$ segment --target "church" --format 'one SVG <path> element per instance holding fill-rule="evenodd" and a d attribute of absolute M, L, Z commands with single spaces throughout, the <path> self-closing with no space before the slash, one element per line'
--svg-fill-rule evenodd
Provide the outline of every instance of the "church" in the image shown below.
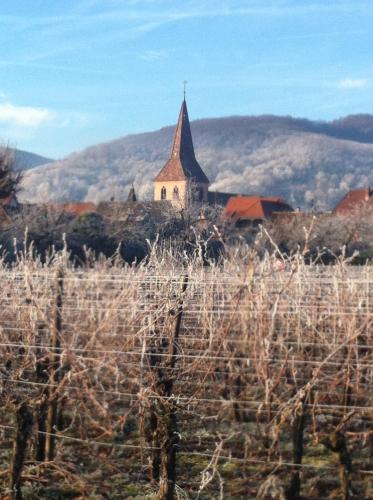
<path fill-rule="evenodd" d="M 209 181 L 198 162 L 195 155 L 188 113 L 186 101 L 184 96 L 180 111 L 173 143 L 170 157 L 164 166 L 154 180 L 154 200 L 159 201 L 163 200 L 170 201 L 175 208 L 185 208 L 193 202 L 208 203 L 208 197 Z"/>
<path fill-rule="evenodd" d="M 230 198 L 237 195 L 234 193 L 215 192 L 209 191 L 209 180 L 196 159 L 186 101 L 184 93 L 184 98 L 181 107 L 171 150 L 171 154 L 167 162 L 154 179 L 154 201 L 166 201 L 171 203 L 174 208 L 184 209 L 193 204 L 199 203 L 226 206 Z"/>
<path fill-rule="evenodd" d="M 168 202 L 176 209 L 185 209 L 192 204 L 209 204 L 225 206 L 226 215 L 234 219 L 237 223 L 259 221 L 269 217 L 275 212 L 293 211 L 292 207 L 278 197 L 244 196 L 231 193 L 213 192 L 209 191 L 209 180 L 203 171 L 196 158 L 193 143 L 186 101 L 184 92 L 184 98 L 181 106 L 170 157 L 154 180 L 154 201 L 159 202 L 163 201 Z"/>

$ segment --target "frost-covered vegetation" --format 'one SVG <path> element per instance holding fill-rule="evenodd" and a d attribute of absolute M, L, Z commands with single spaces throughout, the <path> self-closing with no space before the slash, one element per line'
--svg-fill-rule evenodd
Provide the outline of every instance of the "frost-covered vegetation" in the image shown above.
<path fill-rule="evenodd" d="M 159 206 L 151 203 L 137 204 L 108 203 L 99 205 L 96 212 L 78 216 L 64 211 L 62 207 L 50 205 L 23 205 L 7 217 L 6 226 L 0 229 L 0 253 L 8 262 L 14 260 L 18 251 L 23 250 L 25 239 L 33 244 L 33 251 L 44 259 L 52 249 L 61 250 L 66 244 L 74 263 L 79 266 L 85 262 L 85 249 L 91 250 L 97 257 L 101 254 L 107 258 L 119 255 L 128 263 L 140 262 L 147 257 L 151 246 L 155 241 L 178 246 L 189 255 L 196 244 L 203 244 L 205 256 L 217 258 L 244 242 L 261 255 L 266 252 L 274 253 L 274 243 L 281 252 L 289 256 L 301 251 L 306 263 L 317 256 L 319 263 L 332 264 L 342 255 L 351 259 L 352 264 L 362 264 L 373 260 L 373 208 L 369 205 L 359 205 L 353 210 L 340 214 L 286 213 L 264 222 L 263 226 L 251 225 L 236 227 L 233 221 L 225 216 L 220 207 L 202 206 L 204 217 L 201 225 L 201 206 L 191 206 L 188 210 L 178 211 L 169 206 Z"/>
<path fill-rule="evenodd" d="M 198 244 L 192 254 L 154 245 L 147 260 L 136 266 L 124 265 L 119 256 L 114 260 L 87 255 L 85 267 L 73 267 L 65 250 L 51 255 L 45 264 L 35 258 L 31 248 L 19 254 L 12 266 L 0 262 L 0 420 L 1 430 L 0 479 L 3 494 L 17 496 L 22 489 L 25 498 L 207 498 L 324 498 L 372 498 L 373 362 L 373 276 L 371 266 L 350 266 L 348 260 L 339 258 L 333 266 L 320 266 L 313 262 L 305 264 L 304 249 L 288 258 L 274 246 L 274 252 L 259 255 L 246 245 L 236 246 L 217 262 L 207 262 Z"/>

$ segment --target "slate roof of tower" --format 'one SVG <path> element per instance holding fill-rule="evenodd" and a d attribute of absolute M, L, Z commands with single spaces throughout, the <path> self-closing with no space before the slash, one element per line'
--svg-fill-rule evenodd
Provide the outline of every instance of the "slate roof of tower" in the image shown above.
<path fill-rule="evenodd" d="M 173 144 L 170 158 L 156 177 L 154 181 L 179 181 L 188 179 L 192 179 L 201 183 L 209 183 L 208 179 L 204 173 L 196 159 L 194 149 L 187 108 L 185 98 L 182 103 L 177 125 Z"/>

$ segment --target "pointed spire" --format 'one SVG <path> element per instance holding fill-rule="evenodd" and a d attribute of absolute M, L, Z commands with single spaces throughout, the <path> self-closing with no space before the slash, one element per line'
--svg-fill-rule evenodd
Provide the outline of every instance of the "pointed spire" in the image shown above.
<path fill-rule="evenodd" d="M 137 198 L 133 184 L 132 185 L 129 191 L 127 199 L 127 202 L 137 202 Z"/>
<path fill-rule="evenodd" d="M 154 181 L 181 180 L 188 178 L 193 179 L 197 182 L 206 183 L 210 183 L 202 170 L 196 159 L 194 149 L 190 125 L 186 101 L 184 97 L 181 107 L 173 143 L 170 159 L 156 177 Z"/>
<path fill-rule="evenodd" d="M 187 101 L 183 100 L 179 116 L 175 135 L 171 155 L 172 158 L 178 157 L 182 160 L 183 159 L 191 159 L 195 160 L 195 156 L 193 143 L 188 114 L 186 102 Z"/>

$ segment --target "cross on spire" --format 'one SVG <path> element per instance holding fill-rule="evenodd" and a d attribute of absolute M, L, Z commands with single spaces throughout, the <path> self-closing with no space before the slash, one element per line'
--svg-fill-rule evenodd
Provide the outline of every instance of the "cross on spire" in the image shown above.
<path fill-rule="evenodd" d="M 184 99 L 185 101 L 186 93 L 186 86 L 188 82 L 184 80 L 183 83 L 183 89 Z"/>

